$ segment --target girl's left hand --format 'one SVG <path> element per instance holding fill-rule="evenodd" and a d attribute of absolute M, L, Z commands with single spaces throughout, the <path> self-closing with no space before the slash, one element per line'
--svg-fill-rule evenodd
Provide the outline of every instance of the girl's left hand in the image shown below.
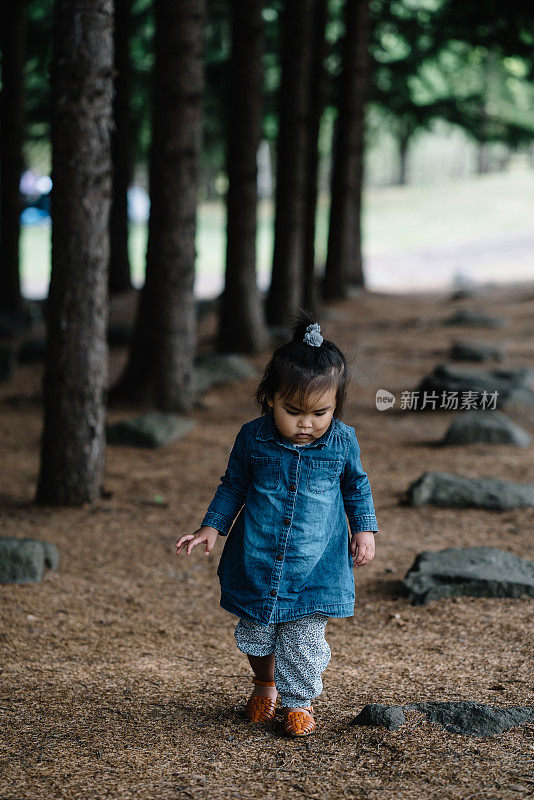
<path fill-rule="evenodd" d="M 375 540 L 374 533 L 369 531 L 362 532 L 358 532 L 352 535 L 350 545 L 350 549 L 353 559 L 353 563 L 356 567 L 365 565 L 373 559 L 375 554 Z"/>

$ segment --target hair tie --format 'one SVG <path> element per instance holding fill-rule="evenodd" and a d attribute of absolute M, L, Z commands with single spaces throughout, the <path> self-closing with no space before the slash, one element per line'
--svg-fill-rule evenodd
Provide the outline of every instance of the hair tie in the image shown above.
<path fill-rule="evenodd" d="M 323 337 L 320 332 L 320 327 L 318 323 L 315 323 L 307 325 L 306 332 L 303 338 L 303 342 L 315 347 L 319 347 L 323 341 Z"/>

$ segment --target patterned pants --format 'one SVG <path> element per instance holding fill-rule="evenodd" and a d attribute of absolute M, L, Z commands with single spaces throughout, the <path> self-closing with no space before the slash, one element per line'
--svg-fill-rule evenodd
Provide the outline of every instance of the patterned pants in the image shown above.
<path fill-rule="evenodd" d="M 275 659 L 274 680 L 284 707 L 304 707 L 321 694 L 323 687 L 321 675 L 330 661 L 331 651 L 325 637 L 325 628 L 329 617 L 319 614 L 314 614 L 288 622 L 272 623 L 266 626 L 242 618 L 237 625 L 234 634 L 239 650 L 249 655 L 261 657 L 274 653 Z"/>

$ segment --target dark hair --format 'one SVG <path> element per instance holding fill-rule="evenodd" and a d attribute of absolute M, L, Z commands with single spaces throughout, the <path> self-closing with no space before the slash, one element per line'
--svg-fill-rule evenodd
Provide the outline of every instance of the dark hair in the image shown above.
<path fill-rule="evenodd" d="M 338 417 L 342 416 L 349 379 L 346 357 L 334 343 L 324 338 L 318 347 L 304 342 L 307 326 L 316 322 L 310 310 L 300 307 L 292 320 L 293 338 L 276 349 L 266 367 L 262 378 L 255 393 L 255 398 L 265 415 L 270 410 L 267 400 L 273 400 L 276 391 L 286 399 L 295 397 L 300 407 L 306 397 L 315 393 L 323 393 L 336 386 L 336 404 L 334 415 Z"/>

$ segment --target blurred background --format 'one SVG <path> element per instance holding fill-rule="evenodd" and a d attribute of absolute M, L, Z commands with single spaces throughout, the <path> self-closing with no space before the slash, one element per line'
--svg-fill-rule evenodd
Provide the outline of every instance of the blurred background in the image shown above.
<path fill-rule="evenodd" d="M 432 0 L 371 0 L 369 7 L 369 57 L 366 100 L 362 228 L 366 286 L 375 291 L 396 291 L 443 288 L 460 283 L 532 278 L 533 223 L 534 109 L 532 23 L 502 4 Z M 51 163 L 49 65 L 51 54 L 52 0 L 29 0 L 25 10 L 25 24 L 15 29 L 26 58 L 18 66 L 23 72 L 25 94 L 20 183 L 21 221 L 20 266 L 22 293 L 26 298 L 43 298 L 47 294 L 50 271 L 50 228 L 49 203 Z M 221 0 L 207 0 L 204 115 L 198 214 L 195 294 L 211 298 L 224 287 L 225 247 L 225 202 L 228 180 L 225 158 L 225 124 L 232 41 L 232 4 Z M 114 111 L 128 116 L 120 123 L 121 136 L 128 139 L 128 155 L 123 154 L 128 175 L 129 264 L 133 286 L 140 287 L 144 281 L 148 214 L 148 166 L 151 131 L 151 75 L 154 63 L 154 13 L 151 0 L 117 2 L 118 23 L 124 30 L 121 76 L 129 99 Z M 257 156 L 259 207 L 257 246 L 258 284 L 265 290 L 269 285 L 273 254 L 277 140 L 279 132 L 277 101 L 281 78 L 281 2 L 265 2 L 260 12 L 264 30 L 264 105 Z M 342 0 L 329 0 L 325 9 L 323 52 L 309 41 L 324 71 L 318 137 L 316 261 L 319 272 L 326 260 L 333 150 L 343 58 L 344 12 Z"/>
<path fill-rule="evenodd" d="M 1 46 L 0 323 L 2 380 L 10 381 L 16 364 L 45 361 L 39 500 L 70 504 L 93 499 L 102 491 L 106 412 L 110 402 L 188 415 L 209 381 L 229 367 L 213 360 L 210 378 L 198 376 L 202 348 L 220 356 L 261 354 L 286 337 L 295 311 L 304 305 L 318 318 L 336 315 L 331 303 L 360 297 L 357 318 L 369 319 L 365 297 L 435 292 L 469 292 L 479 287 L 532 281 L 534 170 L 534 16 L 525 3 L 468 0 L 206 0 L 23 0 L 2 5 Z M 122 348 L 108 375 L 108 346 Z M 211 313 L 208 328 L 200 334 L 200 320 Z"/>

